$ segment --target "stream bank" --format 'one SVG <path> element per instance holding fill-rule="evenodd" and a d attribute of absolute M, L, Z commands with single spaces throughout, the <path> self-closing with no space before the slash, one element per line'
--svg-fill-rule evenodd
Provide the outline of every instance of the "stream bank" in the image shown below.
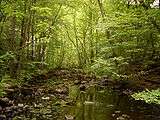
<path fill-rule="evenodd" d="M 89 75 L 82 73 L 63 70 L 51 72 L 37 76 L 33 76 L 32 80 L 22 86 L 11 86 L 5 90 L 7 94 L 4 98 L 0 99 L 1 108 L 0 109 L 0 120 L 62 120 L 66 119 L 69 120 L 93 120 L 91 119 L 98 120 L 100 119 L 103 120 L 107 119 L 110 120 L 156 120 L 160 119 L 160 109 L 159 105 L 153 105 L 147 104 L 142 101 L 136 101 L 127 95 L 134 93 L 134 91 L 143 89 L 144 86 L 138 87 L 139 84 L 131 83 L 120 81 L 119 82 L 113 81 L 106 77 L 98 78 L 93 75 Z"/>

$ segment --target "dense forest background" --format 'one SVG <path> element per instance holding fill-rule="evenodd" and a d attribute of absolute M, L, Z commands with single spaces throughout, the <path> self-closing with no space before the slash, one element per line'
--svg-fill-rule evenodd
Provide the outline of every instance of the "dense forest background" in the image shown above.
<path fill-rule="evenodd" d="M 106 75 L 115 79 L 123 79 L 136 78 L 145 74 L 153 68 L 159 68 L 160 64 L 159 60 L 160 58 L 160 11 L 158 6 L 153 5 L 154 0 L 85 0 L 30 0 L 0 0 L 0 64 L 1 68 L 0 73 L 2 80 L 4 76 L 8 76 L 12 78 L 18 78 L 26 75 L 29 79 L 29 75 L 34 72 L 41 72 L 41 69 L 47 68 L 51 69 L 70 68 L 78 68 L 83 69 L 88 72 L 94 73 L 98 75 Z"/>

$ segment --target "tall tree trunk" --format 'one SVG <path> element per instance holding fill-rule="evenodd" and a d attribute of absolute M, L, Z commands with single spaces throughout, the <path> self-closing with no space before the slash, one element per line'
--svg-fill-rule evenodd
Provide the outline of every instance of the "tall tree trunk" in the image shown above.
<path fill-rule="evenodd" d="M 9 36 L 10 40 L 9 38 L 9 46 L 10 44 L 9 49 L 11 51 L 15 51 L 16 49 L 16 40 L 15 42 L 16 34 L 16 16 L 13 16 L 11 19 L 11 28 Z"/>
<path fill-rule="evenodd" d="M 21 40 L 19 46 L 19 48 L 23 48 L 23 46 L 25 46 L 27 38 L 26 40 L 27 37 L 26 36 L 27 31 L 26 33 L 27 30 L 26 27 L 27 29 L 26 25 L 27 27 L 26 22 L 26 18 L 24 15 L 21 23 Z M 17 77 L 18 73 L 19 74 L 21 67 L 22 58 L 24 58 L 24 51 L 20 50 L 21 51 L 18 51 L 17 57 L 17 61 L 16 66 L 15 73 L 14 77 Z M 24 12 L 26 15 L 26 6 L 27 8 L 26 3 L 28 1 L 25 1 L 24 6 Z"/>
<path fill-rule="evenodd" d="M 32 47 L 31 54 L 31 60 L 34 61 L 35 57 L 35 44 L 34 31 L 34 16 L 32 19 L 31 33 L 31 49 Z"/>
<path fill-rule="evenodd" d="M 75 38 L 76 42 L 75 43 L 77 51 L 78 59 L 80 69 L 81 67 L 82 69 L 82 58 L 83 60 L 80 50 L 79 42 L 78 38 L 76 24 L 76 12 L 75 10 L 74 17 L 74 30 Z"/>
<path fill-rule="evenodd" d="M 31 22 L 32 18 L 32 15 L 31 6 L 32 8 L 31 3 L 29 3 L 28 9 L 29 17 L 28 15 L 27 28 L 27 38 L 26 45 L 27 43 L 26 52 L 27 55 L 26 56 L 29 61 L 30 57 L 30 39 L 31 33 L 30 35 L 31 31 L 31 27 L 32 25 L 31 24 L 32 20 Z"/>
<path fill-rule="evenodd" d="M 1 6 L 1 2 L 3 1 L 0 1 L 0 23 L 2 24 L 0 28 L 0 41 L 1 39 L 1 35 L 3 31 L 3 24 L 6 20 L 6 17 L 3 12 Z"/>
<path fill-rule="evenodd" d="M 35 48 L 36 44 L 35 46 L 36 41 L 35 34 L 34 36 L 35 30 L 34 31 L 35 23 L 35 10 L 33 10 L 32 13 L 32 19 L 31 32 L 31 49 L 32 47 L 31 52 L 31 60 L 34 61 L 35 59 Z M 33 7 L 36 3 L 36 0 L 33 0 L 32 3 Z"/>
<path fill-rule="evenodd" d="M 93 58 L 94 60 L 94 52 L 93 47 L 94 49 L 93 42 L 93 22 L 92 24 L 93 20 L 93 17 L 92 8 L 88 8 L 90 9 L 89 17 L 90 21 L 89 22 L 90 30 L 89 35 L 90 33 L 89 41 L 90 39 L 90 63 L 93 63 L 94 62 Z M 91 3 L 92 5 L 92 0 Z"/>
<path fill-rule="evenodd" d="M 9 35 L 9 42 L 8 40 L 9 44 L 9 51 L 15 52 L 16 50 L 16 38 L 15 40 L 16 36 L 16 16 L 13 16 L 11 19 L 11 27 Z M 17 65 L 16 61 L 13 61 L 12 64 L 9 65 L 10 76 L 13 78 L 15 78 L 16 74 L 15 75 L 16 72 L 16 68 L 17 70 L 16 65 Z"/>
<path fill-rule="evenodd" d="M 99 7 L 102 18 L 104 24 L 105 22 L 105 15 L 106 17 L 105 13 L 102 2 L 103 1 L 97 0 L 98 2 Z M 107 41 L 110 37 L 110 33 L 106 28 L 105 30 L 105 34 Z"/>

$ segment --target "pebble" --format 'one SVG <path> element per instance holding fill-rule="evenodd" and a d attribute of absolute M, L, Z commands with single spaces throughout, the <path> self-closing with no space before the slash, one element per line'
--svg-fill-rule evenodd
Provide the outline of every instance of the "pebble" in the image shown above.
<path fill-rule="evenodd" d="M 82 82 L 79 80 L 75 80 L 74 83 L 76 85 L 80 84 Z"/>
<path fill-rule="evenodd" d="M 83 81 L 80 83 L 85 84 L 87 83 L 87 81 Z"/>
<path fill-rule="evenodd" d="M 4 115 L 0 115 L 0 120 L 2 120 L 6 119 L 6 116 Z"/>
<path fill-rule="evenodd" d="M 122 117 L 126 118 L 130 118 L 130 116 L 126 114 L 122 114 Z"/>
<path fill-rule="evenodd" d="M 8 106 L 9 102 L 9 99 L 5 97 L 6 98 L 1 98 L 0 101 L 1 106 L 2 104 L 2 107 L 4 107 Z"/>
<path fill-rule="evenodd" d="M 24 105 L 19 103 L 18 106 L 19 107 L 23 107 Z"/>
<path fill-rule="evenodd" d="M 8 112 L 12 111 L 12 108 L 11 107 L 7 107 L 5 108 L 6 112 Z"/>
<path fill-rule="evenodd" d="M 121 113 L 121 111 L 115 111 L 116 115 L 117 114 Z"/>
<path fill-rule="evenodd" d="M 88 105 L 92 105 L 96 103 L 89 101 L 85 101 L 84 104 Z"/>
<path fill-rule="evenodd" d="M 85 85 L 80 85 L 80 87 L 79 87 L 81 91 L 83 91 L 87 88 L 86 87 Z"/>
<path fill-rule="evenodd" d="M 116 119 L 118 120 L 125 120 L 125 118 L 121 116 Z"/>
<path fill-rule="evenodd" d="M 107 107 L 114 107 L 114 105 L 110 104 L 111 105 L 107 105 Z"/>
<path fill-rule="evenodd" d="M 9 99 L 5 97 L 6 98 L 1 98 L 0 100 L 7 103 L 10 101 Z"/>
<path fill-rule="evenodd" d="M 4 110 L 3 109 L 0 105 L 0 111 Z"/>
<path fill-rule="evenodd" d="M 49 100 L 51 98 L 49 97 L 42 97 L 43 100 Z"/>
<path fill-rule="evenodd" d="M 65 115 L 65 119 L 68 120 L 74 120 L 74 117 L 70 115 Z"/>

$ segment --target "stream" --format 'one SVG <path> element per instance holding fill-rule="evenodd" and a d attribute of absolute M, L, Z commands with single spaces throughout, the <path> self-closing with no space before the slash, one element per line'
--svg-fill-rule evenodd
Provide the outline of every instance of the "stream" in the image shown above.
<path fill-rule="evenodd" d="M 142 101 L 136 101 L 126 95 L 123 94 L 110 88 L 104 87 L 104 88 L 96 85 L 92 85 L 85 90 L 80 90 L 78 86 L 74 85 L 69 85 L 68 89 L 68 93 L 62 92 L 61 94 L 53 92 L 44 92 L 45 88 L 38 88 L 40 89 L 35 88 L 34 90 L 39 91 L 34 93 L 32 93 L 33 89 L 25 93 L 23 88 L 23 92 L 17 93 L 19 92 L 15 92 L 10 99 L 14 99 L 15 101 L 15 105 L 18 106 L 18 112 L 11 110 L 7 113 L 5 113 L 5 118 L 1 118 L 0 120 L 56 120 L 160 120 L 160 107 L 159 105 L 155 105 L 147 104 Z"/>
<path fill-rule="evenodd" d="M 120 93 L 112 90 L 113 89 L 107 88 L 103 89 L 99 87 L 95 87 L 91 86 L 87 91 L 83 92 L 81 92 L 75 106 L 73 106 L 68 109 L 68 113 L 69 113 L 74 116 L 75 116 L 75 120 L 160 120 L 160 106 L 152 105 L 147 104 L 142 101 L 136 101 L 126 95 Z"/>

